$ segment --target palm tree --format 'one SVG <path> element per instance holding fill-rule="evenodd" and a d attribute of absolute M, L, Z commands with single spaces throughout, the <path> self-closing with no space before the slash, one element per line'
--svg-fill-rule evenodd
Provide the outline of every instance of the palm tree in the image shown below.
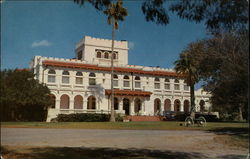
<path fill-rule="evenodd" d="M 182 76 L 186 77 L 187 85 L 191 86 L 190 87 L 190 92 L 191 110 L 191 117 L 194 118 L 195 116 L 195 99 L 194 86 L 198 81 L 198 76 L 197 69 L 196 69 L 194 60 L 192 60 L 192 58 L 189 53 L 187 52 L 192 51 L 192 45 L 190 45 L 190 47 L 182 53 L 180 55 L 180 59 L 174 62 L 175 66 L 176 73 Z"/>
<path fill-rule="evenodd" d="M 113 74 L 114 70 L 113 63 L 114 52 L 113 54 L 114 48 L 115 30 L 116 29 L 118 29 L 118 21 L 123 21 L 125 16 L 128 16 L 127 9 L 123 7 L 123 3 L 122 0 L 118 0 L 117 3 L 111 3 L 108 8 L 104 12 L 108 17 L 108 24 L 111 24 L 112 26 L 112 37 L 111 56 L 112 54 L 111 59 L 111 114 L 110 121 L 113 122 L 115 121 L 114 110 L 114 99 L 113 82 Z"/>

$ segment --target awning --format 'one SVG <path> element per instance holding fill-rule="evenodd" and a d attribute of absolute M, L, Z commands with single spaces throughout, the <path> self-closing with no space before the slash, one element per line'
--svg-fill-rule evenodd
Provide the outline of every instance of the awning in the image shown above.
<path fill-rule="evenodd" d="M 114 95 L 119 96 L 136 96 L 151 97 L 149 96 L 153 93 L 151 92 L 146 91 L 134 90 L 126 90 L 114 89 Z M 110 89 L 106 89 L 105 92 L 106 95 L 110 95 L 111 94 L 111 90 Z"/>

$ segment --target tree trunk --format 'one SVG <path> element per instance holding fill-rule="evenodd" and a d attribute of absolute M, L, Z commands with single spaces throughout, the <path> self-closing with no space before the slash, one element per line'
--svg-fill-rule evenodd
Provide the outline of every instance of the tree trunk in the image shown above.
<path fill-rule="evenodd" d="M 114 107 L 114 97 L 113 82 L 113 74 L 114 70 L 113 63 L 113 58 L 114 44 L 115 30 L 114 32 L 115 27 L 114 24 L 115 26 L 115 21 L 113 17 L 112 20 L 112 40 L 111 55 L 111 111 L 110 122 L 115 122 Z"/>
<path fill-rule="evenodd" d="M 195 96 L 194 89 L 194 85 L 191 78 L 191 75 L 189 75 L 190 87 L 190 94 L 191 108 L 191 113 L 190 115 L 194 120 L 195 116 Z"/>
<path fill-rule="evenodd" d="M 239 107 L 239 121 L 243 121 L 242 109 L 243 108 Z"/>

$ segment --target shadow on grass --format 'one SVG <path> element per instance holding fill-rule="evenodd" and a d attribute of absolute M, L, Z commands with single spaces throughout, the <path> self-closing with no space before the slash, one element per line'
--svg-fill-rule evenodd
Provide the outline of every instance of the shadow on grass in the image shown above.
<path fill-rule="evenodd" d="M 63 159 L 100 159 L 154 159 L 181 159 L 206 158 L 208 157 L 200 153 L 190 153 L 182 152 L 164 151 L 155 150 L 141 149 L 124 149 L 102 148 L 92 148 L 78 147 L 74 148 L 64 147 L 37 147 L 35 148 L 27 148 L 15 151 L 17 150 L 11 150 L 7 148 L 3 148 L 3 154 L 5 158 L 20 159 Z"/>
<path fill-rule="evenodd" d="M 207 131 L 212 132 L 213 132 L 218 135 L 229 135 L 236 136 L 243 139 L 248 139 L 249 135 L 249 128 L 245 128 L 231 127 L 226 127 L 222 128 L 215 128 Z"/>

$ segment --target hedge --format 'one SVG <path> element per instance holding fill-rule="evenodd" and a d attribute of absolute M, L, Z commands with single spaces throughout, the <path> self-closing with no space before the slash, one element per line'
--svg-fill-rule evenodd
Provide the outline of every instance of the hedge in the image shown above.
<path fill-rule="evenodd" d="M 73 113 L 75 114 L 58 114 L 57 119 L 56 117 L 56 121 L 61 122 L 102 122 L 109 121 L 110 117 L 110 115 L 108 114 L 100 114 L 84 113 L 75 113 L 77 114 Z"/>

